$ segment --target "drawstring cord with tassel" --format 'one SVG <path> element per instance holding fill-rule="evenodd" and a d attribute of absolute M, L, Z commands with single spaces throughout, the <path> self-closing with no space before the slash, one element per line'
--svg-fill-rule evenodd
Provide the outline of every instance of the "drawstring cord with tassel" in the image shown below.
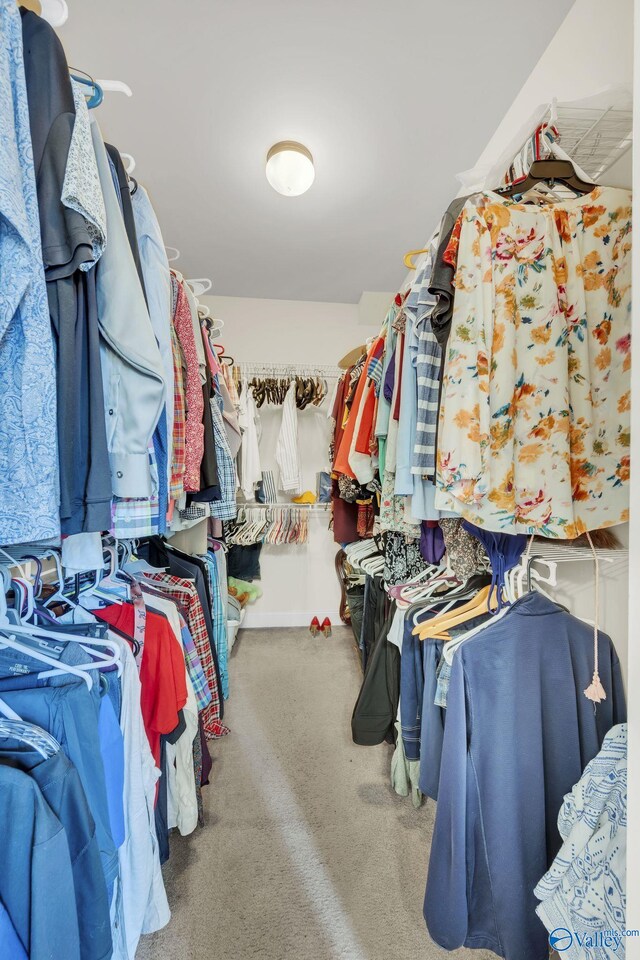
<path fill-rule="evenodd" d="M 595 710 L 595 705 L 606 699 L 606 694 L 599 676 L 598 639 L 599 599 L 599 561 L 589 532 L 587 530 L 586 535 L 593 554 L 595 565 L 595 611 L 594 634 L 594 671 L 591 684 L 584 691 L 584 695 L 594 702 L 594 712 Z"/>

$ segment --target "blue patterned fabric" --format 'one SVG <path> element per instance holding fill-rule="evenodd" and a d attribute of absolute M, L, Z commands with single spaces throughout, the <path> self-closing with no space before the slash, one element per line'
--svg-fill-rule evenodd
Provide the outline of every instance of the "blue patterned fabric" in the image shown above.
<path fill-rule="evenodd" d="M 437 243 L 437 238 L 430 243 L 429 253 L 415 308 L 415 331 L 417 335 L 417 348 L 414 358 L 417 380 L 417 422 L 412 471 L 416 475 L 433 476 L 435 468 L 436 436 L 439 402 L 441 354 L 441 348 L 433 332 L 430 321 L 431 312 L 437 299 L 428 291 Z"/>
<path fill-rule="evenodd" d="M 229 699 L 228 650 L 227 623 L 221 593 L 217 567 L 217 553 L 211 550 L 200 558 L 205 562 L 212 601 L 212 608 L 211 612 L 214 634 L 214 641 L 216 649 L 223 699 Z"/>
<path fill-rule="evenodd" d="M 7 544 L 59 537 L 59 497 L 54 354 L 44 273 L 24 71 L 21 18 L 14 0 L 0 0 L 0 203 L 0 478 L 0 543 Z"/>
<path fill-rule="evenodd" d="M 221 520 L 235 519 L 237 515 L 236 492 L 237 480 L 235 462 L 232 456 L 222 414 L 222 398 L 219 393 L 212 397 L 210 402 L 213 426 L 216 459 L 221 496 L 220 500 L 210 502 L 211 517 Z"/>
<path fill-rule="evenodd" d="M 550 869 L 536 887 L 535 894 L 542 902 L 536 911 L 549 931 L 564 928 L 573 934 L 572 942 L 562 953 L 570 960 L 625 960 L 625 938 L 615 939 L 615 933 L 625 930 L 626 908 L 627 752 L 627 724 L 621 724 L 612 728 L 604 739 L 601 751 L 587 766 L 581 779 L 565 798 L 558 819 L 558 827 L 564 843 Z"/>

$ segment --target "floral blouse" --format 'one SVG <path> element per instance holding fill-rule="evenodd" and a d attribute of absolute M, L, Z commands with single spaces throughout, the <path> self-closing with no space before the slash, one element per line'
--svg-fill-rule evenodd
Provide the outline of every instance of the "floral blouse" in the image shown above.
<path fill-rule="evenodd" d="M 489 191 L 470 198 L 463 211 L 456 271 L 454 312 L 443 380 L 439 435 L 436 507 L 457 511 L 473 523 L 493 530 L 569 538 L 628 519 L 630 459 L 631 193 L 626 190 L 600 186 L 585 196 L 538 206 L 513 202 Z"/>

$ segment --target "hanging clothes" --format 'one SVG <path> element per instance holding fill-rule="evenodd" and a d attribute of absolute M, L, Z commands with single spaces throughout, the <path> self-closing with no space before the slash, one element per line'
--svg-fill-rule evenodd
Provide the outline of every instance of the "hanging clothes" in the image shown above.
<path fill-rule="evenodd" d="M 177 282 L 177 297 L 173 323 L 184 354 L 186 366 L 185 392 L 186 398 L 185 451 L 185 466 L 184 485 L 185 491 L 198 491 L 200 487 L 200 468 L 204 453 L 204 428 L 203 424 L 204 404 L 200 374 L 199 356 L 189 301 L 185 289 L 186 285 L 182 279 L 175 274 Z"/>
<path fill-rule="evenodd" d="M 240 395 L 239 418 L 239 425 L 242 432 L 242 442 L 239 457 L 241 488 L 246 500 L 250 502 L 254 497 L 255 489 L 262 479 L 261 465 L 259 447 L 259 419 L 252 390 L 245 383 Z"/>
<path fill-rule="evenodd" d="M 437 506 L 456 510 L 473 523 L 495 530 L 573 538 L 586 531 L 623 522 L 628 516 L 630 374 L 631 194 L 624 190 L 600 186 L 586 196 L 537 207 L 514 202 L 488 192 L 468 200 L 463 212 L 457 267 L 453 321 L 443 387 L 440 427 Z"/>
<path fill-rule="evenodd" d="M 535 888 L 535 896 L 543 902 L 535 909 L 549 932 L 562 927 L 574 933 L 572 941 L 564 951 L 570 960 L 597 960 L 622 956 L 622 932 L 625 928 L 626 903 L 627 751 L 627 723 L 612 727 L 604 739 L 600 753 L 588 764 L 580 780 L 566 796 L 558 816 L 558 827 L 563 843 L 551 867 Z"/>
<path fill-rule="evenodd" d="M 424 907 L 427 926 L 434 941 L 449 951 L 462 946 L 489 949 L 508 960 L 537 960 L 548 951 L 547 933 L 535 914 L 534 885 L 551 864 L 559 848 L 555 823 L 564 795 L 580 777 L 584 766 L 599 752 L 606 733 L 615 723 L 624 722 L 626 713 L 619 661 L 609 638 L 600 632 L 598 639 L 600 669 L 607 695 L 596 711 L 583 692 L 592 679 L 593 629 L 538 593 L 529 593 L 515 603 L 499 622 L 484 628 L 475 638 L 466 642 L 455 655 L 447 705 L 436 818 Z M 442 897 L 446 897 L 447 911 L 442 910 Z"/>
<path fill-rule="evenodd" d="M 297 385 L 295 380 L 292 380 L 287 390 L 282 410 L 282 422 L 276 446 L 276 459 L 280 472 L 280 486 L 283 491 L 298 494 L 302 491 L 302 479 L 300 457 L 298 442 L 298 422 L 297 417 L 296 394 Z"/>
<path fill-rule="evenodd" d="M 0 469 L 3 479 L 0 489 L 0 542 L 6 544 L 58 537 L 60 532 L 58 507 L 59 489 L 57 438 L 55 362 L 45 284 L 34 168 L 22 41 L 22 20 L 17 7 L 8 0 L 0 4 L 0 122 L 3 132 L 0 142 L 0 205 L 7 227 L 0 240 L 0 251 L 3 267 L 3 304 L 0 314 Z"/>
<path fill-rule="evenodd" d="M 75 901 L 66 894 L 73 889 L 73 876 L 69 848 L 65 832 L 43 795 L 36 781 L 21 770 L 0 763 L 0 825 L 2 829 L 0 852 L 4 869 L 0 881 L 0 895 L 25 954 L 34 960 L 49 960 L 52 956 L 67 957 L 71 960 L 80 960 L 80 943 Z M 16 830 L 15 811 L 19 811 L 21 830 Z"/>
<path fill-rule="evenodd" d="M 172 464 L 173 457 L 174 409 L 174 375 L 171 321 L 173 315 L 171 293 L 171 274 L 160 226 L 148 194 L 142 184 L 138 184 L 131 195 L 131 202 L 137 236 L 140 259 L 151 323 L 157 340 L 162 360 L 165 380 L 167 448 L 168 465 Z"/>
<path fill-rule="evenodd" d="M 149 445 L 162 412 L 165 398 L 163 365 L 135 266 L 112 179 L 105 147 L 97 123 L 92 119 L 91 129 L 107 214 L 108 243 L 98 265 L 97 278 L 98 313 L 102 338 L 101 350 L 108 443 L 113 494 L 118 497 L 149 498 L 152 492 L 151 474 L 149 463 Z"/>

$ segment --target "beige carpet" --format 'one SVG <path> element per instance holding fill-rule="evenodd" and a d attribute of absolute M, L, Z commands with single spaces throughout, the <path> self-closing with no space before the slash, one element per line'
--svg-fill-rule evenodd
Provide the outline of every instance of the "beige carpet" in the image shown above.
<path fill-rule="evenodd" d="M 141 960 L 405 960 L 459 957 L 487 960 L 494 954 L 463 950 L 449 955 L 430 942 L 421 914 L 434 809 L 432 802 L 415 811 L 409 799 L 396 796 L 389 787 L 390 747 L 355 747 L 350 736 L 350 717 L 359 687 L 360 673 L 349 630 L 335 627 L 332 639 L 314 638 L 303 629 L 253 630 L 242 632 L 230 661 L 231 694 L 225 718 L 233 733 L 210 746 L 214 764 L 210 786 L 204 789 L 208 825 L 187 838 L 171 837 L 171 858 L 163 870 L 173 914 L 170 924 L 156 935 L 143 938 L 137 956 Z"/>

